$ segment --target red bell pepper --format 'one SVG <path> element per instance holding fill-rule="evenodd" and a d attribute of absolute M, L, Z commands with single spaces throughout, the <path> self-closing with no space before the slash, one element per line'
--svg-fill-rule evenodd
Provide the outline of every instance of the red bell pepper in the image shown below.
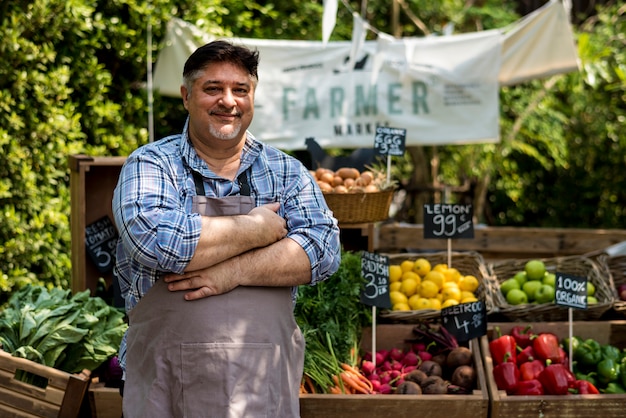
<path fill-rule="evenodd" d="M 513 327 L 510 332 L 510 335 L 512 335 L 516 342 L 518 346 L 522 349 L 526 348 L 532 344 L 532 336 L 534 335 L 531 331 L 532 325 L 525 326 L 519 325 Z"/>
<path fill-rule="evenodd" d="M 516 363 L 516 343 L 514 338 L 510 335 L 502 335 L 497 338 L 489 342 L 489 347 L 490 351 L 494 364 L 498 365 L 504 362 L 509 362 Z"/>
<path fill-rule="evenodd" d="M 522 350 L 521 352 L 517 353 L 516 358 L 516 362 L 518 366 L 519 366 L 524 363 L 535 360 L 536 358 L 532 345 L 530 345 Z"/>
<path fill-rule="evenodd" d="M 562 359 L 558 338 L 555 334 L 549 333 L 541 333 L 533 339 L 533 349 L 537 357 L 542 360 L 550 360 L 551 363 L 561 363 Z"/>
<path fill-rule="evenodd" d="M 526 381 L 529 380 L 534 380 L 538 378 L 539 374 L 543 371 L 545 367 L 543 362 L 539 360 L 534 360 L 529 362 L 523 363 L 519 366 L 520 374 L 520 380 Z"/>
<path fill-rule="evenodd" d="M 598 389 L 590 382 L 586 380 L 576 380 L 575 383 L 574 388 L 576 393 L 579 394 L 598 394 L 600 393 Z"/>
<path fill-rule="evenodd" d="M 561 364 L 549 364 L 539 375 L 538 380 L 542 383 L 545 393 L 549 395 L 564 395 L 568 394 L 570 385 L 568 373 L 571 374 L 565 366 Z"/>
<path fill-rule="evenodd" d="M 494 367 L 493 374 L 496 385 L 499 390 L 504 390 L 507 394 L 512 395 L 514 394 L 519 382 L 519 370 L 516 364 L 509 362 L 503 362 Z"/>
<path fill-rule="evenodd" d="M 536 379 L 531 380 L 519 381 L 516 389 L 514 395 L 530 396 L 537 396 L 544 395 L 544 390 L 542 385 L 540 381 Z"/>

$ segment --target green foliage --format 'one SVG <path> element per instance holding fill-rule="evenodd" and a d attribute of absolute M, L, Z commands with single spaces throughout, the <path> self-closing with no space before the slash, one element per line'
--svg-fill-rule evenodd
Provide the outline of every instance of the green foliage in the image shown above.
<path fill-rule="evenodd" d="M 342 250 L 341 262 L 337 272 L 325 281 L 312 286 L 299 286 L 294 316 L 305 337 L 307 346 L 304 363 L 304 374 L 312 378 L 321 391 L 332 385 L 331 375 L 337 372 L 338 363 L 355 364 L 358 352 L 362 327 L 371 324 L 371 308 L 359 302 L 364 283 L 361 273 L 361 254 Z"/>
<path fill-rule="evenodd" d="M 0 314 L 0 345 L 2 349 L 14 355 L 71 373 L 76 373 L 85 369 L 94 370 L 110 358 L 116 355 L 123 335 L 127 328 L 123 314 L 98 297 L 90 297 L 88 290 L 71 295 L 69 290 L 27 285 L 14 293 Z"/>

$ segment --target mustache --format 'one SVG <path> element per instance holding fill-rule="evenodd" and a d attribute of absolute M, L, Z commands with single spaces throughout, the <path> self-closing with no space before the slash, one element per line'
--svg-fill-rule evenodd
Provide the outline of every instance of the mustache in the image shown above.
<path fill-rule="evenodd" d="M 209 112 L 211 115 L 218 114 L 228 114 L 236 117 L 240 117 L 241 116 L 241 112 L 237 111 L 236 109 L 234 113 L 232 113 L 232 110 L 224 107 L 219 107 Z"/>

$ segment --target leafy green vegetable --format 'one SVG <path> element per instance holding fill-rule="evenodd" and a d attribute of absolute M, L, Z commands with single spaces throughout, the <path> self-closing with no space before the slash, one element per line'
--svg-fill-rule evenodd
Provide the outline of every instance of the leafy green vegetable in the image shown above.
<path fill-rule="evenodd" d="M 356 364 L 360 340 L 363 326 L 371 325 L 371 307 L 360 303 L 360 296 L 364 283 L 361 272 L 361 254 L 342 250 L 342 258 L 338 271 L 325 281 L 313 286 L 299 286 L 295 314 L 296 320 L 303 333 L 306 343 L 304 374 L 312 379 L 317 386 L 318 391 L 325 392 L 332 383 L 332 375 L 336 373 L 338 363 Z"/>
<path fill-rule="evenodd" d="M 100 297 L 91 297 L 89 289 L 72 295 L 70 291 L 57 288 L 48 289 L 42 286 L 27 285 L 13 294 L 0 314 L 0 347 L 15 356 L 25 358 L 70 373 L 76 373 L 85 369 L 94 370 L 116 354 L 123 335 L 127 328 L 123 313 L 109 305 Z"/>

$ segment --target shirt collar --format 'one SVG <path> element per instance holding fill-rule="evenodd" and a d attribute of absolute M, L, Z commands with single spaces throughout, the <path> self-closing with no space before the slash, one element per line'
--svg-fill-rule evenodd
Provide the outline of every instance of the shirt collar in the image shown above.
<path fill-rule="evenodd" d="M 209 177 L 210 172 L 206 163 L 198 155 L 190 140 L 188 131 L 189 121 L 189 117 L 187 117 L 182 132 L 180 144 L 181 155 L 183 160 L 191 169 L 200 173 L 205 176 Z M 261 153 L 264 145 L 259 141 L 248 131 L 246 133 L 246 141 L 242 150 L 241 159 L 241 164 L 239 173 L 248 169 L 254 161 Z"/>

